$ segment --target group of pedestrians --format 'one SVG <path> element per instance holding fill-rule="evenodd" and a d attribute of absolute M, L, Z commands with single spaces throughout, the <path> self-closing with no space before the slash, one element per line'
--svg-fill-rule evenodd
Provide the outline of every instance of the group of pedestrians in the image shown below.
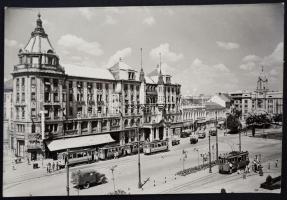
<path fill-rule="evenodd" d="M 56 162 L 51 162 L 53 163 L 49 162 L 48 161 L 47 168 L 47 173 L 51 173 L 60 169 L 58 161 Z"/>

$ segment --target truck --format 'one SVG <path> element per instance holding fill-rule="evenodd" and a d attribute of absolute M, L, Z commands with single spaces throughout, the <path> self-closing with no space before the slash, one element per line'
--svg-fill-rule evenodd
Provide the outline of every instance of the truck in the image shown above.
<path fill-rule="evenodd" d="M 87 189 L 92 185 L 97 185 L 102 184 L 107 182 L 107 179 L 105 175 L 100 173 L 95 170 L 91 169 L 87 170 L 79 170 L 72 173 L 71 177 L 72 181 L 71 181 L 74 185 L 74 186 L 79 188 L 80 189 L 84 188 Z"/>
<path fill-rule="evenodd" d="M 171 140 L 172 138 L 172 146 L 180 144 L 180 139 L 179 135 L 172 135 Z"/>

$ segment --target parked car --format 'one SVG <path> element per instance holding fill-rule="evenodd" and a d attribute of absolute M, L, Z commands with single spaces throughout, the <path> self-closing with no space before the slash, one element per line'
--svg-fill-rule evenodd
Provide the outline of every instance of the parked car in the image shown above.
<path fill-rule="evenodd" d="M 216 136 L 217 132 L 215 127 L 213 127 L 209 130 L 209 134 L 212 136 Z"/>
<path fill-rule="evenodd" d="M 75 187 L 83 188 L 87 189 L 88 188 L 92 185 L 97 185 L 102 184 L 107 182 L 107 178 L 106 178 L 105 174 L 102 174 L 94 170 L 87 170 L 81 171 L 83 170 L 80 170 L 73 172 L 71 176 L 72 180 L 71 182 L 73 183 Z"/>
<path fill-rule="evenodd" d="M 200 130 L 198 133 L 198 138 L 205 138 L 206 136 L 206 134 L 204 130 Z"/>
<path fill-rule="evenodd" d="M 172 139 L 172 146 L 180 144 L 180 138 L 177 136 L 173 136 Z"/>
<path fill-rule="evenodd" d="M 190 136 L 192 131 L 189 129 L 185 130 L 183 130 L 180 135 L 181 138 L 185 138 Z"/>
<path fill-rule="evenodd" d="M 196 134 L 192 134 L 190 137 L 190 143 L 192 144 L 196 144 L 198 141 L 198 135 Z"/>

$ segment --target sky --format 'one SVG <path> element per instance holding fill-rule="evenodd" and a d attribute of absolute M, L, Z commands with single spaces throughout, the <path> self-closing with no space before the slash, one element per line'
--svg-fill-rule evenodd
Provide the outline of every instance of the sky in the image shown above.
<path fill-rule="evenodd" d="M 182 95 L 194 95 L 203 94 L 210 95 L 220 92 L 227 92 L 245 89 L 253 91 L 256 87 L 256 83 L 262 65 L 269 81 L 269 89 L 274 90 L 283 90 L 283 53 L 284 21 L 284 4 L 279 4 L 220 5 L 182 6 L 132 7 L 124 7 L 40 8 L 5 8 L 5 15 L 4 81 L 10 79 L 13 66 L 19 63 L 17 55 L 20 48 L 25 47 L 36 25 L 37 15 L 40 11 L 44 29 L 60 59 L 60 64 L 65 67 L 65 64 L 71 64 L 83 67 L 96 67 L 107 68 L 111 66 L 121 58 L 124 62 L 138 70 L 140 69 L 140 48 L 143 48 L 143 68 L 146 74 L 155 69 L 160 60 L 159 54 L 161 53 L 162 71 L 171 75 L 173 80 L 182 85 Z"/>

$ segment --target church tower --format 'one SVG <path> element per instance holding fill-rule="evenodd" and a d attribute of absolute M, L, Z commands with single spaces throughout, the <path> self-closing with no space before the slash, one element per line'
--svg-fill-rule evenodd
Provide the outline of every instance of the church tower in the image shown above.
<path fill-rule="evenodd" d="M 159 72 L 157 86 L 157 102 L 159 110 L 160 112 L 163 109 L 165 101 L 164 88 L 164 82 L 162 73 L 161 68 L 161 53 L 160 55 L 160 59 Z"/>
<path fill-rule="evenodd" d="M 257 82 L 257 86 L 256 91 L 261 94 L 266 93 L 268 90 L 268 80 L 265 73 L 264 74 L 264 70 L 263 65 L 261 71 L 261 72 L 258 78 Z"/>
<path fill-rule="evenodd" d="M 146 86 L 145 75 L 143 70 L 142 61 L 142 47 L 141 49 L 141 68 L 139 78 L 140 83 L 141 81 L 140 88 L 140 104 L 143 105 L 146 103 Z"/>

